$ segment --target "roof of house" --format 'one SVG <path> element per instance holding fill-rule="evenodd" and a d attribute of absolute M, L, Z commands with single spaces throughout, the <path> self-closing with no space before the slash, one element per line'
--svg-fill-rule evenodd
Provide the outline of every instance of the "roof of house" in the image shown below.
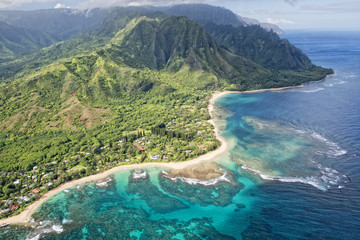
<path fill-rule="evenodd" d="M 40 191 L 40 190 L 36 188 L 31 191 L 34 193 L 39 193 Z"/>
<path fill-rule="evenodd" d="M 11 211 L 17 210 L 19 207 L 19 206 L 14 205 L 11 207 Z"/>

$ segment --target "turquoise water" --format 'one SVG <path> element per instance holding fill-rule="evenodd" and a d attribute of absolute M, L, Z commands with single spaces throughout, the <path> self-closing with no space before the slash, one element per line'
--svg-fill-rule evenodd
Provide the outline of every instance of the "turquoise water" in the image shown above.
<path fill-rule="evenodd" d="M 229 151 L 212 160 L 220 165 L 227 174 L 225 179 L 213 185 L 190 184 L 191 179 L 173 181 L 165 176 L 162 169 L 154 168 L 144 169 L 145 172 L 121 171 L 111 176 L 105 188 L 89 183 L 63 191 L 42 205 L 33 216 L 32 227 L 10 226 L 0 230 L 0 239 L 360 239 L 360 97 L 360 35 L 345 33 L 289 33 L 286 37 L 305 52 L 317 64 L 333 68 L 337 74 L 320 83 L 311 83 L 302 88 L 252 94 L 229 94 L 216 101 L 217 121 L 223 135 L 231 146 Z M 147 176 L 137 178 L 133 176 Z"/>

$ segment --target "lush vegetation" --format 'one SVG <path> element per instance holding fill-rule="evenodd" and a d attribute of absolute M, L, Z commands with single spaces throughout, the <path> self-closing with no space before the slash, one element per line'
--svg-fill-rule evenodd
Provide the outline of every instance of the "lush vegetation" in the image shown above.
<path fill-rule="evenodd" d="M 33 53 L 0 64 L 0 71 L 3 81 L 0 86 L 0 200 L 1 218 L 16 213 L 50 189 L 64 182 L 102 171 L 119 165 L 155 161 L 184 161 L 216 149 L 220 144 L 215 138 L 212 125 L 207 122 L 209 116 L 207 105 L 213 91 L 225 89 L 245 90 L 295 85 L 308 81 L 321 79 L 332 70 L 316 67 L 300 52 L 295 49 L 296 59 L 304 59 L 305 66 L 273 68 L 254 57 L 240 54 L 241 47 L 236 44 L 221 48 L 217 35 L 184 17 L 168 17 L 161 13 L 150 11 L 140 12 L 117 8 L 110 11 L 100 22 L 100 27 L 68 40 Z M 281 63 L 284 57 L 281 46 L 273 50 L 280 55 L 270 61 Z M 272 34 L 264 31 L 251 37 L 265 40 Z M 15 211 L 9 211 L 13 205 L 20 208 Z M 268 46 L 272 49 L 274 43 L 269 40 Z M 247 47 L 257 49 L 257 44 Z M 292 51 L 286 53 L 292 56 Z"/>

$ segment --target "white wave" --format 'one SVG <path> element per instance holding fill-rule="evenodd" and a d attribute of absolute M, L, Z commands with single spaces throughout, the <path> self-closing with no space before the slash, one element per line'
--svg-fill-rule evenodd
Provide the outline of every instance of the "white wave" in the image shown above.
<path fill-rule="evenodd" d="M 39 234 L 35 235 L 37 236 L 29 236 L 25 239 L 28 240 L 39 240 L 41 235 Z"/>
<path fill-rule="evenodd" d="M 347 154 L 347 151 L 340 146 L 339 144 L 328 139 L 319 133 L 312 130 L 306 129 L 304 130 L 295 128 L 294 126 L 287 126 L 286 128 L 298 134 L 306 136 L 310 135 L 313 138 L 323 143 L 325 143 L 328 148 L 328 151 L 326 152 L 317 151 L 317 154 L 321 155 L 325 153 L 330 157 L 332 158 L 341 156 Z"/>
<path fill-rule="evenodd" d="M 54 225 L 52 226 L 52 230 L 53 230 L 58 234 L 59 234 L 63 232 L 63 226 L 61 225 Z"/>
<path fill-rule="evenodd" d="M 335 170 L 327 167 L 322 167 L 319 163 L 319 169 L 322 174 L 320 177 L 316 176 L 300 177 L 289 177 L 271 176 L 264 173 L 256 169 L 251 168 L 244 165 L 240 168 L 250 171 L 258 175 L 265 180 L 285 182 L 290 183 L 294 183 L 296 182 L 306 184 L 313 186 L 322 191 L 326 191 L 332 187 L 330 186 L 337 186 L 339 189 L 344 188 L 344 186 L 339 183 L 346 183 L 345 179 L 348 178 L 345 174 L 342 179 L 339 175 L 335 175 L 335 173 L 339 173 Z"/>
<path fill-rule="evenodd" d="M 342 80 L 340 81 L 335 83 L 335 84 L 340 85 L 347 83 L 347 81 Z"/>
<path fill-rule="evenodd" d="M 331 157 L 338 157 L 347 154 L 347 151 L 339 146 L 337 143 L 333 142 L 330 140 L 326 138 L 320 134 L 315 132 L 314 132 L 310 135 L 314 138 L 323 142 L 329 147 L 329 151 L 326 153 Z"/>
<path fill-rule="evenodd" d="M 55 233 L 59 234 L 63 232 L 63 226 L 59 224 L 54 224 L 52 221 L 46 220 L 45 221 L 35 222 L 31 225 L 34 229 L 34 231 L 30 232 L 30 233 L 26 238 L 26 240 L 36 240 L 40 239 L 42 235 L 51 233 L 55 232 Z"/>
<path fill-rule="evenodd" d="M 162 171 L 162 173 L 164 177 L 169 179 L 174 182 L 177 182 L 177 180 L 180 180 L 190 185 L 196 185 L 211 186 L 215 185 L 220 182 L 227 182 L 231 183 L 231 181 L 226 177 L 228 173 L 227 172 L 223 170 L 223 175 L 219 177 L 207 180 L 202 180 L 194 178 L 178 177 L 171 177 L 166 171 Z"/>
<path fill-rule="evenodd" d="M 62 224 L 69 224 L 73 222 L 73 220 L 69 219 L 63 219 L 62 222 Z"/>
<path fill-rule="evenodd" d="M 308 93 L 312 93 L 324 90 L 324 88 L 314 88 L 316 89 L 306 90 L 301 90 L 300 92 Z"/>
<path fill-rule="evenodd" d="M 107 178 L 106 179 L 101 181 L 97 181 L 95 184 L 95 186 L 102 188 L 106 188 L 109 187 L 109 183 L 113 181 L 112 178 L 109 177 Z"/>
<path fill-rule="evenodd" d="M 108 186 L 108 183 L 106 182 L 99 182 L 97 183 L 94 184 L 98 187 L 105 188 L 109 187 Z"/>
<path fill-rule="evenodd" d="M 132 179 L 134 180 L 139 179 L 143 179 L 147 178 L 147 172 L 142 170 L 134 170 L 133 174 L 132 175 Z"/>

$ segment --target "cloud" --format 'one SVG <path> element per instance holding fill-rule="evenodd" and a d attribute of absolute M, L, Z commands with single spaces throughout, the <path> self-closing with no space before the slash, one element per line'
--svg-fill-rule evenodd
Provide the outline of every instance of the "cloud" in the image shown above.
<path fill-rule="evenodd" d="M 8 8 L 21 6 L 25 4 L 38 3 L 54 2 L 56 0 L 0 0 L 0 9 L 3 8 Z"/>
<path fill-rule="evenodd" d="M 281 18 L 267 18 L 266 22 L 268 23 L 275 24 L 294 24 L 294 22 L 293 21 Z"/>
<path fill-rule="evenodd" d="M 70 8 L 70 7 L 66 5 L 61 3 L 57 3 L 54 7 L 55 9 L 64 8 Z"/>
<path fill-rule="evenodd" d="M 299 1 L 297 0 L 284 0 L 285 2 L 293 6 L 295 6 L 295 4 Z"/>
<path fill-rule="evenodd" d="M 197 3 L 210 3 L 219 1 L 217 0 L 175 0 L 171 1 L 167 0 L 134 0 L 106 0 L 108 1 L 100 0 L 85 0 L 80 3 L 79 2 L 78 8 L 87 9 L 97 7 L 105 7 L 103 8 L 114 6 L 130 6 L 151 5 L 173 5 L 178 4 Z"/>
<path fill-rule="evenodd" d="M 241 10 L 235 11 L 239 14 L 246 15 L 282 15 L 292 13 L 288 11 L 282 11 L 270 9 L 258 9 L 256 10 Z"/>
<path fill-rule="evenodd" d="M 360 12 L 360 1 L 350 1 L 348 2 L 337 3 L 329 4 L 323 4 L 317 5 L 313 4 L 309 5 L 303 5 L 300 9 L 302 10 L 318 12 L 331 13 L 352 13 L 356 12 L 356 13 Z"/>

